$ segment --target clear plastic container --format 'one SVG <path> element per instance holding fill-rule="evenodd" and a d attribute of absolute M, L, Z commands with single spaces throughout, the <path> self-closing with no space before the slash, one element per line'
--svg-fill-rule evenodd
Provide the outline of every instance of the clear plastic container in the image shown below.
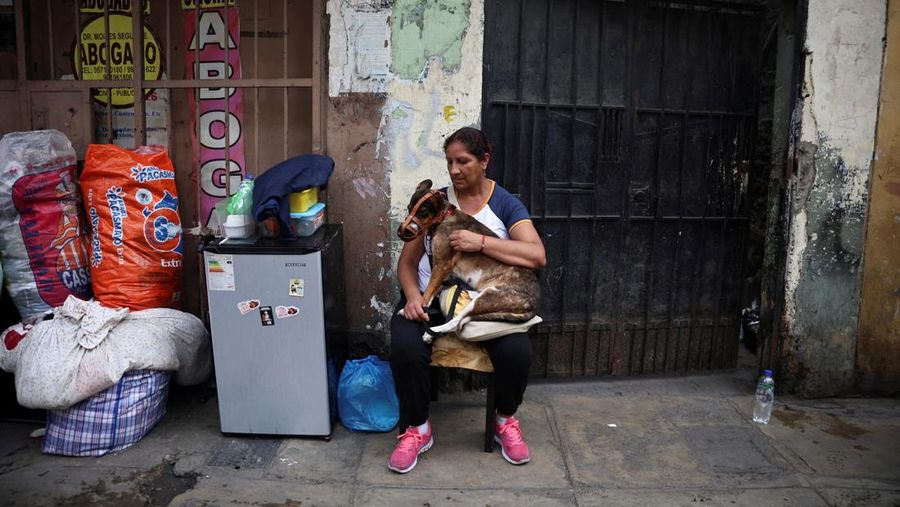
<path fill-rule="evenodd" d="M 292 231 L 299 236 L 310 236 L 324 224 L 325 218 L 325 204 L 320 202 L 315 204 L 306 211 L 301 213 L 290 213 Z"/>

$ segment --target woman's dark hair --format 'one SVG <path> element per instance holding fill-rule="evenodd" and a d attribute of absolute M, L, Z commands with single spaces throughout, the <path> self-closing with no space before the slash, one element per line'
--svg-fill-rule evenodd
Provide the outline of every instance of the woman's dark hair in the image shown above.
<path fill-rule="evenodd" d="M 487 137 L 481 130 L 471 127 L 463 127 L 446 138 L 444 145 L 444 153 L 451 143 L 458 142 L 464 145 L 467 151 L 479 160 L 483 160 L 486 154 L 492 154 L 492 146 Z"/>

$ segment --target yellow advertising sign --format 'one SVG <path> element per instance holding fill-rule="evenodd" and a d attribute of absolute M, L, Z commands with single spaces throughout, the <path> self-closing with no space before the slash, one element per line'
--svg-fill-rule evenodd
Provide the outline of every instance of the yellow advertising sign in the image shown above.
<path fill-rule="evenodd" d="M 227 6 L 235 6 L 236 4 L 235 0 L 199 0 L 199 5 L 200 9 L 217 8 L 225 7 L 227 2 Z M 192 10 L 197 8 L 197 0 L 181 0 L 182 10 Z"/>
<path fill-rule="evenodd" d="M 129 80 L 134 78 L 134 50 L 132 42 L 132 17 L 118 14 L 109 15 L 109 41 L 106 41 L 105 18 L 101 16 L 87 23 L 81 30 L 74 54 L 74 66 L 78 79 L 87 80 Z M 159 79 L 162 71 L 162 55 L 159 43 L 150 30 L 145 25 L 143 33 L 144 78 L 150 80 Z M 116 88 L 112 90 L 112 105 L 116 107 L 131 107 L 134 103 L 133 88 Z M 109 100 L 107 89 L 99 89 L 95 91 L 94 99 L 104 104 Z M 108 60 L 110 76 L 106 73 Z M 145 95 L 149 93 L 151 89 L 144 89 Z"/>
<path fill-rule="evenodd" d="M 79 4 L 80 12 L 85 13 L 96 13 L 103 14 L 105 4 L 109 3 L 108 12 L 113 13 L 132 13 L 132 0 L 79 0 Z M 144 14 L 150 14 L 150 0 L 141 0 L 142 6 Z"/>

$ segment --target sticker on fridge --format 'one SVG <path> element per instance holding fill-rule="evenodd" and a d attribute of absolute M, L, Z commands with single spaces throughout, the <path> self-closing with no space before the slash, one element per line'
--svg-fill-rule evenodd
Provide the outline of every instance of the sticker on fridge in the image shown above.
<path fill-rule="evenodd" d="M 303 297 L 304 293 L 304 279 L 291 278 L 289 284 L 289 295 L 296 297 Z"/>
<path fill-rule="evenodd" d="M 259 299 L 250 299 L 252 300 L 242 301 L 237 304 L 238 309 L 241 314 L 244 315 L 255 309 L 259 307 L 260 303 Z"/>
<path fill-rule="evenodd" d="M 261 320 L 263 326 L 273 326 L 274 322 L 272 310 L 272 306 L 264 306 L 259 308 L 259 312 Z"/>
<path fill-rule="evenodd" d="M 211 291 L 235 291 L 235 286 L 233 260 L 233 255 L 221 254 L 206 252 L 206 273 L 208 289 Z"/>
<path fill-rule="evenodd" d="M 276 317 L 279 319 L 293 317 L 299 315 L 299 308 L 295 306 L 286 306 L 278 305 L 275 310 Z"/>

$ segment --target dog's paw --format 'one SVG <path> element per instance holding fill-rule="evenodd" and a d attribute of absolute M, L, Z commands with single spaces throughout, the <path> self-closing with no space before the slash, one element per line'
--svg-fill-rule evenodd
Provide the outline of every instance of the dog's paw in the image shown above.
<path fill-rule="evenodd" d="M 427 333 L 424 333 L 422 337 L 423 342 L 427 344 L 431 344 L 433 340 L 432 337 L 432 336 Z"/>

